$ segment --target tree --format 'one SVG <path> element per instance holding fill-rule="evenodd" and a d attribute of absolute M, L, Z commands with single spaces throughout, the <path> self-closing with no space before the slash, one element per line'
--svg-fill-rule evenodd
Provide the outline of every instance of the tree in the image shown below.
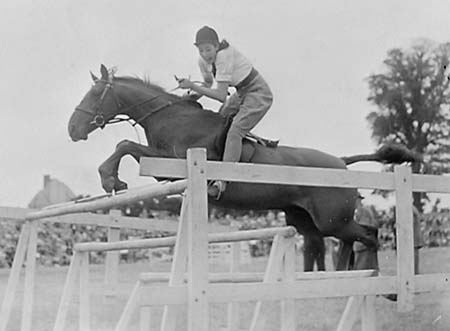
<path fill-rule="evenodd" d="M 405 50 L 398 48 L 388 51 L 387 57 L 384 61 L 385 73 L 369 75 L 368 81 L 370 92 L 368 100 L 379 108 L 368 114 L 367 118 L 372 132 L 372 137 L 377 144 L 392 142 L 401 143 L 424 157 L 424 164 L 413 163 L 412 168 L 414 173 L 440 174 L 449 172 L 450 168 L 450 80 L 448 75 L 450 56 L 450 43 L 437 44 L 429 40 L 420 40 L 409 49 Z M 421 195 L 414 194 L 414 205 L 422 211 Z"/>

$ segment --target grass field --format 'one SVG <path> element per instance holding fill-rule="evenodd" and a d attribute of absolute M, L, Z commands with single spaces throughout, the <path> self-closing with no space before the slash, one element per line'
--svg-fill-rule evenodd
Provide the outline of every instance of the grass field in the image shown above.
<path fill-rule="evenodd" d="M 377 316 L 377 330 L 406 330 L 410 331 L 435 330 L 450 330 L 450 292 L 419 294 L 415 296 L 415 311 L 408 313 L 397 313 L 395 303 L 378 296 L 376 300 Z M 100 294 L 95 285 L 101 284 L 103 275 L 103 266 L 95 265 L 91 267 L 90 278 L 93 285 L 91 299 L 91 320 L 92 330 L 111 330 L 116 323 L 126 302 L 127 296 L 140 272 L 147 271 L 169 271 L 169 263 L 140 263 L 138 264 L 120 264 L 120 281 L 121 287 L 119 296 L 113 299 L 107 298 Z M 47 268 L 39 267 L 37 271 L 33 327 L 33 331 L 46 331 L 52 329 L 66 273 L 68 267 L 56 268 Z M 312 299 L 296 301 L 298 330 L 334 330 L 345 305 L 346 298 L 338 299 Z M 450 273 L 450 248 L 445 248 L 421 249 L 420 262 L 421 272 L 425 273 L 444 272 Z M 226 313 L 224 305 L 211 305 L 211 311 L 210 330 L 217 330 L 225 324 Z M 23 293 L 22 283 L 17 295 L 8 329 L 12 331 L 20 330 L 21 304 Z M 381 271 L 385 274 L 395 274 L 395 253 L 391 251 L 383 251 L 379 253 Z M 268 317 L 269 321 L 265 330 L 279 330 L 279 303 L 271 303 L 272 308 Z M 74 296 L 68 319 L 67 330 L 78 330 L 77 315 L 77 300 Z M 243 328 L 248 327 L 254 303 L 241 303 L 241 323 Z M 251 264 L 242 266 L 242 271 L 263 271 L 267 260 L 263 258 L 253 259 Z M 4 294 L 9 270 L 1 269 L 0 274 L 0 298 Z M 158 307 L 154 309 L 153 330 L 157 329 L 162 309 Z M 137 314 L 129 330 L 139 330 Z M 185 330 L 185 318 L 183 316 L 176 330 Z M 222 266 L 212 265 L 213 271 L 224 271 Z M 360 324 L 356 324 L 354 330 L 358 330 Z M 327 255 L 327 266 L 331 264 Z M 302 265 L 301 256 L 298 265 Z"/>

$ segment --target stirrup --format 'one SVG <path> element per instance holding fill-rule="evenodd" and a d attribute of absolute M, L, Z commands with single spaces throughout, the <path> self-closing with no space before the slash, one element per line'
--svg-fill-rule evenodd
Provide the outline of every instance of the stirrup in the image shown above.
<path fill-rule="evenodd" d="M 226 182 L 225 182 L 221 180 L 216 180 L 212 182 L 211 183 L 208 188 L 212 188 L 217 189 L 218 192 L 214 194 L 215 201 L 216 200 L 220 200 L 221 197 L 226 188 Z M 209 194 L 209 191 L 208 194 L 211 195 L 213 194 Z"/>

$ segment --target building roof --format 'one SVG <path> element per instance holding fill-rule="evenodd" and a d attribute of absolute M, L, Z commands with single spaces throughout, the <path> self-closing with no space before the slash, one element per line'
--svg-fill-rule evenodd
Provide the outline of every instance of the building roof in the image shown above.
<path fill-rule="evenodd" d="M 44 188 L 37 193 L 27 206 L 30 208 L 39 209 L 49 205 L 61 203 L 66 202 L 73 200 L 76 196 L 68 186 L 57 179 L 53 179 L 47 178 Z"/>

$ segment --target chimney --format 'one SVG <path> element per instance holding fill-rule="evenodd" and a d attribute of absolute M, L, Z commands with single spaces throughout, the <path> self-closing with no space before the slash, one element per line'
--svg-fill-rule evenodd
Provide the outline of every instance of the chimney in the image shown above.
<path fill-rule="evenodd" d="M 44 189 L 47 187 L 51 180 L 50 177 L 50 175 L 44 175 Z"/>

